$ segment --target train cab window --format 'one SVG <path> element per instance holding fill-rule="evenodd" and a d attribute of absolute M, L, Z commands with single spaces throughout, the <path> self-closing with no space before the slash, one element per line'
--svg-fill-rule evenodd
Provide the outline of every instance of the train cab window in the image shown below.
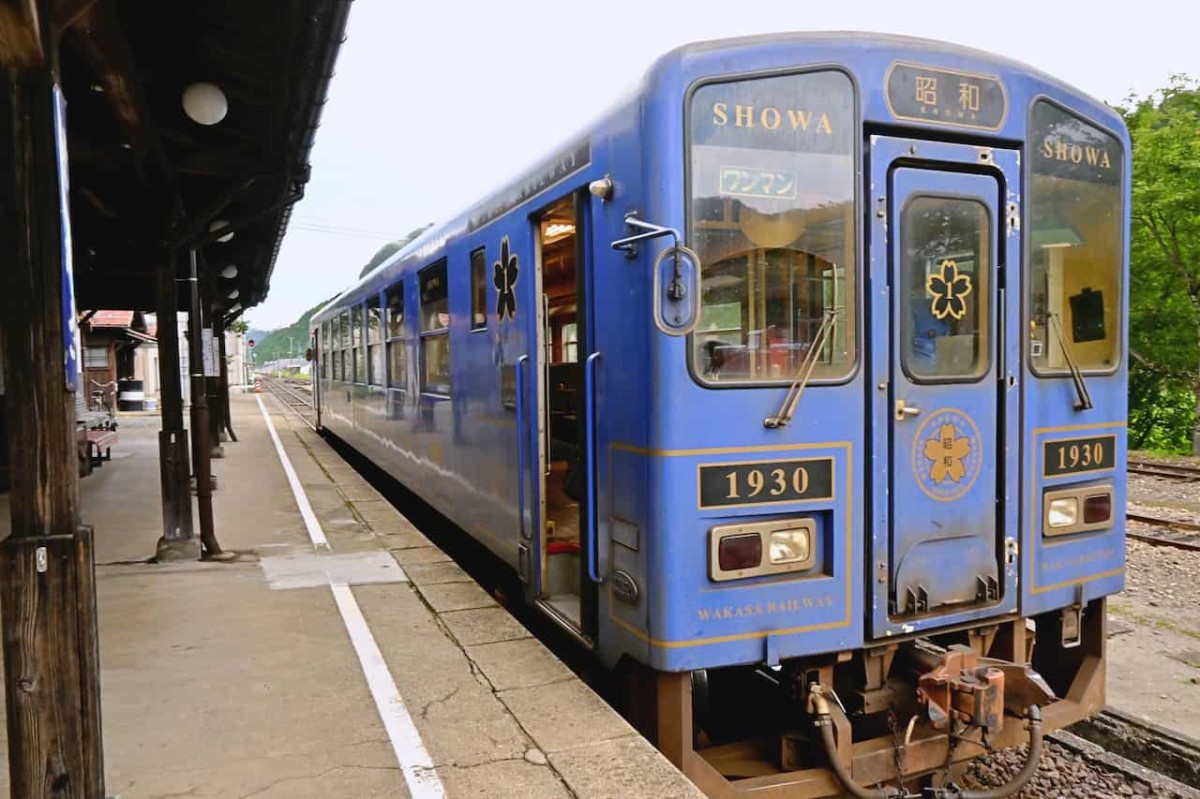
<path fill-rule="evenodd" d="M 1123 151 L 1118 139 L 1046 101 L 1035 102 L 1031 117 L 1030 257 L 1027 304 L 1030 334 L 1028 355 L 1034 370 L 1040 373 L 1064 373 L 1069 369 L 1068 355 L 1081 370 L 1110 371 L 1118 364 L 1120 285 L 1122 269 L 1122 190 Z"/>
<path fill-rule="evenodd" d="M 450 367 L 450 344 L 449 327 L 450 317 L 448 300 L 447 261 L 444 259 L 426 268 L 419 273 L 420 305 L 421 391 L 449 395 L 451 390 Z"/>
<path fill-rule="evenodd" d="M 471 330 L 485 329 L 487 325 L 486 284 L 486 249 L 481 247 L 471 252 L 471 268 L 472 318 Z"/>
<path fill-rule="evenodd" d="M 383 337 L 383 325 L 382 312 L 378 296 L 373 296 L 367 300 L 365 309 L 366 319 L 367 355 L 368 376 L 366 382 L 372 385 L 383 387 L 385 380 L 385 371 Z"/>
<path fill-rule="evenodd" d="M 407 357 L 404 318 L 404 284 L 397 284 L 387 290 L 387 331 L 388 387 L 403 389 L 407 387 Z"/>
<path fill-rule="evenodd" d="M 365 361 L 363 351 L 363 313 L 361 305 L 354 305 L 351 310 L 351 349 L 353 356 L 353 383 L 366 383 Z"/>
<path fill-rule="evenodd" d="M 976 200 L 935 196 L 917 196 L 901 210 L 900 233 L 902 255 L 900 299 L 901 361 L 906 373 L 914 380 L 970 379 L 983 375 L 991 365 L 989 348 L 991 279 L 990 248 L 990 220 L 987 208 Z"/>
<path fill-rule="evenodd" d="M 690 102 L 690 238 L 703 266 L 700 319 L 692 338 L 692 370 L 704 383 L 774 383 L 791 381 L 807 358 L 815 357 L 814 380 L 840 379 L 852 373 L 856 356 L 857 279 L 855 233 L 854 89 L 849 78 L 839 71 L 825 71 L 706 84 L 693 92 Z"/>

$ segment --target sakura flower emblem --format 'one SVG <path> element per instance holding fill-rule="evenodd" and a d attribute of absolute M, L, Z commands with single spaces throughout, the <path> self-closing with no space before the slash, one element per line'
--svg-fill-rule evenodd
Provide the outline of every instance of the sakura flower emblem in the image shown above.
<path fill-rule="evenodd" d="M 930 469 L 930 478 L 936 485 L 948 480 L 957 483 L 961 481 L 965 475 L 965 467 L 963 462 L 970 452 L 970 438 L 958 436 L 954 424 L 942 424 L 935 438 L 926 440 L 924 448 L 925 457 L 933 462 Z"/>
<path fill-rule="evenodd" d="M 507 314 L 510 319 L 515 318 L 516 309 L 515 288 L 519 272 L 517 254 L 510 252 L 510 242 L 506 235 L 502 240 L 499 260 L 494 263 L 494 271 L 493 282 L 497 292 L 497 299 L 496 312 L 498 319 L 503 320 Z"/>
<path fill-rule="evenodd" d="M 970 274 L 959 274 L 956 260 L 946 258 L 940 265 L 940 274 L 929 274 L 926 289 L 932 297 L 931 310 L 936 319 L 943 320 L 948 316 L 955 320 L 960 320 L 965 316 L 967 308 L 965 300 L 973 288 Z"/>

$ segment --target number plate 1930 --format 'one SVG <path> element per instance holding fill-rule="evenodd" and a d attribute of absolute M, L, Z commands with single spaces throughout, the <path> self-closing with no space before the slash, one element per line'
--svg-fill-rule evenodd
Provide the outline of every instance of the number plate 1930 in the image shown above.
<path fill-rule="evenodd" d="M 1045 441 L 1043 455 L 1043 477 L 1053 477 L 1062 475 L 1113 469 L 1115 465 L 1116 439 L 1112 434 L 1092 437 Z"/>
<path fill-rule="evenodd" d="M 699 505 L 700 509 L 748 505 L 760 505 L 833 498 L 833 460 L 829 458 L 709 464 L 699 466 Z"/>

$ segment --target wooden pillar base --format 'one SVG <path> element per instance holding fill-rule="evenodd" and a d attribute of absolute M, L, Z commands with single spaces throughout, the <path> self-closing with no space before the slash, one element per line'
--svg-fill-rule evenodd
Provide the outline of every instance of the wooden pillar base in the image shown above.
<path fill-rule="evenodd" d="M 61 797 L 65 799 L 97 799 L 104 796 L 100 716 L 97 624 L 91 527 L 82 527 L 73 534 L 6 538 L 0 545 L 0 606 L 3 616 L 4 673 L 7 696 L 11 795 L 15 797 Z"/>

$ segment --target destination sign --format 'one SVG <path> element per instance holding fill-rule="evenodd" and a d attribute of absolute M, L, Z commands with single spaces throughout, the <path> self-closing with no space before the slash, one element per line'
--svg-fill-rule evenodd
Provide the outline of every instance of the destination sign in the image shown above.
<path fill-rule="evenodd" d="M 900 62 L 895 62 L 888 72 L 886 97 L 891 114 L 898 119 L 998 131 L 1006 119 L 1007 99 L 1003 85 L 999 78 Z"/>
<path fill-rule="evenodd" d="M 759 505 L 833 498 L 833 460 L 829 458 L 714 464 L 699 466 L 699 505 L 700 509 L 745 505 Z"/>
<path fill-rule="evenodd" d="M 1040 101 L 1034 105 L 1031 117 L 1030 148 L 1033 158 L 1032 167 L 1035 174 L 1045 175 L 1101 184 L 1120 185 L 1123 162 L 1121 145 L 1112 135 L 1046 101 Z"/>
<path fill-rule="evenodd" d="M 1096 471 L 1110 470 L 1115 467 L 1116 439 L 1114 435 L 1046 441 L 1043 446 L 1043 473 L 1045 477 L 1050 477 Z"/>

